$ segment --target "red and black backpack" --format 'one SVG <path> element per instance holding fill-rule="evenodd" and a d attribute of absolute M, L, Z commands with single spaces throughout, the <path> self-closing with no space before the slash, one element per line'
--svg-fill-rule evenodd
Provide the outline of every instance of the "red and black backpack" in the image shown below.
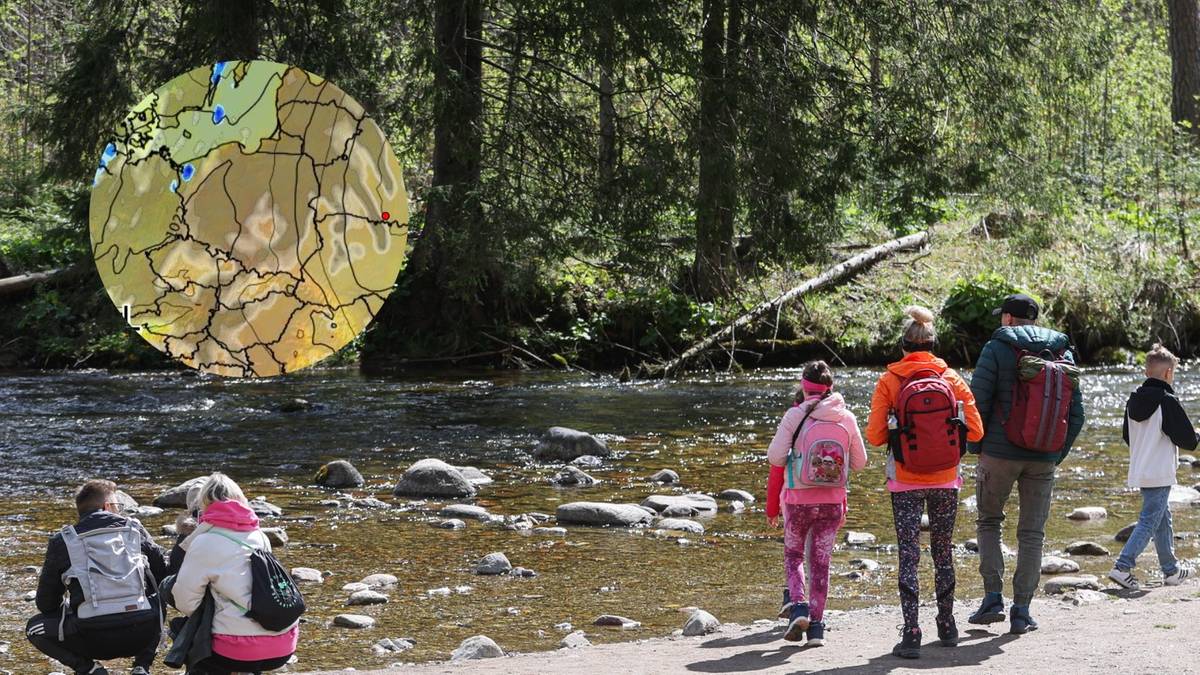
<path fill-rule="evenodd" d="M 894 412 L 898 425 L 892 436 L 892 457 L 908 471 L 916 473 L 932 473 L 958 466 L 965 451 L 966 429 L 958 415 L 958 403 L 952 387 L 939 372 L 927 368 L 914 373 L 902 381 Z"/>

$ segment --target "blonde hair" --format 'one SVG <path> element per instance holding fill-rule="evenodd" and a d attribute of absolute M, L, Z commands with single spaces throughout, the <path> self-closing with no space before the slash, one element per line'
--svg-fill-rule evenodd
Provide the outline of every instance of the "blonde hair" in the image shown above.
<path fill-rule="evenodd" d="M 935 315 L 930 309 L 915 305 L 910 305 L 904 309 L 905 319 L 903 324 L 902 339 L 906 344 L 921 345 L 930 344 L 936 341 L 936 330 L 934 326 Z"/>
<path fill-rule="evenodd" d="M 1180 358 L 1159 343 L 1155 343 L 1146 354 L 1146 370 L 1147 374 L 1154 373 L 1162 373 L 1178 365 Z"/>
<path fill-rule="evenodd" d="M 213 503 L 221 501 L 236 501 L 248 506 L 248 501 L 240 487 L 233 480 L 223 473 L 214 472 L 201 487 L 199 497 L 201 509 L 205 509 Z"/>

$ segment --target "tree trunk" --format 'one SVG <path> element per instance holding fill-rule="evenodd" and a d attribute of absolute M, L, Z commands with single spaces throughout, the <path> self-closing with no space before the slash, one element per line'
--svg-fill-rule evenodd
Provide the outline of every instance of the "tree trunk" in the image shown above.
<path fill-rule="evenodd" d="M 1200 93 L 1200 11 L 1196 0 L 1168 0 L 1169 34 L 1169 47 L 1172 63 L 1172 117 L 1174 122 L 1183 126 L 1194 136 L 1200 135 L 1200 104 L 1196 101 Z"/>
<path fill-rule="evenodd" d="M 740 0 L 705 0 L 701 55 L 699 128 L 698 132 L 699 176 L 696 222 L 696 248 L 693 274 L 697 298 L 710 299 L 729 291 L 730 275 L 735 262 L 733 217 L 736 206 L 736 196 L 734 156 L 735 130 L 733 118 L 735 88 L 733 75 L 736 67 L 737 49 L 735 42 L 740 39 Z"/>

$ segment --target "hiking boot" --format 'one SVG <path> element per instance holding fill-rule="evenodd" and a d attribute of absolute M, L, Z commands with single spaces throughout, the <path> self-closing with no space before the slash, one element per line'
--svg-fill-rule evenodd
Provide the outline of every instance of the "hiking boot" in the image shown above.
<path fill-rule="evenodd" d="M 76 670 L 76 675 L 109 675 L 107 670 L 100 662 L 93 661 L 91 665 Z"/>
<path fill-rule="evenodd" d="M 1037 622 L 1031 617 L 1028 606 L 1021 606 L 1013 605 L 1010 612 L 1010 633 L 1015 634 L 1023 634 L 1032 631 L 1037 630 L 1038 626 Z"/>
<path fill-rule="evenodd" d="M 1163 582 L 1164 586 L 1178 586 L 1191 577 L 1193 571 L 1188 568 L 1180 566 L 1174 574 L 1163 576 Z"/>
<path fill-rule="evenodd" d="M 901 629 L 901 642 L 894 646 L 892 652 L 894 656 L 907 659 L 916 659 L 920 657 L 920 653 L 922 638 L 922 634 L 919 627 Z"/>
<path fill-rule="evenodd" d="M 959 641 L 959 634 L 954 617 L 952 616 L 944 621 L 940 619 L 936 620 L 937 630 L 938 635 L 941 645 L 945 647 L 953 647 L 958 645 Z"/>
<path fill-rule="evenodd" d="M 985 594 L 979 609 L 968 618 L 968 622 L 972 624 L 989 624 L 999 622 L 1005 620 L 1004 608 L 1004 602 L 1001 594 L 989 592 Z"/>
<path fill-rule="evenodd" d="M 789 591 L 786 587 L 783 591 L 783 600 L 778 615 L 778 619 L 788 619 L 794 604 L 791 600 Z"/>
<path fill-rule="evenodd" d="M 1140 583 L 1137 578 L 1133 575 L 1131 571 L 1123 571 L 1115 567 L 1107 574 L 1108 578 L 1116 583 L 1123 588 L 1136 591 L 1140 589 Z M 1164 584 L 1166 580 L 1164 577 Z"/>
<path fill-rule="evenodd" d="M 819 647 L 824 645 L 824 633 L 825 625 L 820 621 L 811 622 L 807 630 L 807 639 L 806 646 L 811 647 Z"/>
<path fill-rule="evenodd" d="M 809 611 L 806 603 L 800 602 L 793 605 L 790 612 L 790 622 L 783 637 L 784 641 L 799 642 L 803 640 L 805 631 L 810 627 Z"/>

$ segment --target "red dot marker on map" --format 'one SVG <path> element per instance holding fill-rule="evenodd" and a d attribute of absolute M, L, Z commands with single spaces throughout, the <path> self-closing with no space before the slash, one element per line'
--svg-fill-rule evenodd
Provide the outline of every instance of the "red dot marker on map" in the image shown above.
<path fill-rule="evenodd" d="M 390 212 L 386 211 L 383 211 L 381 215 L 382 220 L 390 220 Z"/>

